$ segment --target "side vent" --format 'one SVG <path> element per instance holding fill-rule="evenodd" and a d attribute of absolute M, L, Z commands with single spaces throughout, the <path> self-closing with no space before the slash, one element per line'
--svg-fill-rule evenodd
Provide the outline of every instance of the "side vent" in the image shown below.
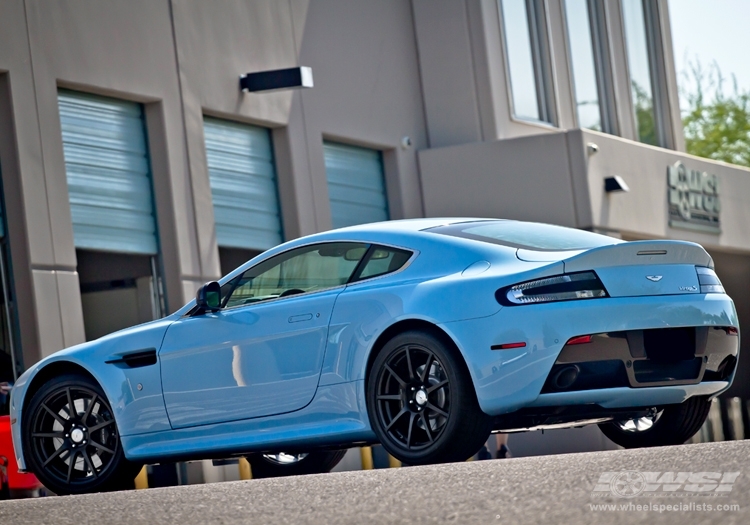
<path fill-rule="evenodd" d="M 154 365 L 157 361 L 157 356 L 155 348 L 145 349 L 125 353 L 104 362 L 108 364 L 113 364 L 121 368 L 135 368 Z"/>

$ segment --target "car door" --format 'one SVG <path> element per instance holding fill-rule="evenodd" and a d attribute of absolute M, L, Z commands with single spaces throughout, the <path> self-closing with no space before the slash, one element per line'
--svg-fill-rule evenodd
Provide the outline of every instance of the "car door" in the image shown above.
<path fill-rule="evenodd" d="M 316 391 L 326 345 L 328 326 L 335 301 L 367 250 L 368 245 L 356 243 L 320 243 L 290 250 L 261 262 L 222 286 L 222 308 L 213 312 L 194 312 L 169 326 L 159 353 L 165 403 L 172 428 L 179 428 L 265 416 L 298 410 L 310 402 Z"/>

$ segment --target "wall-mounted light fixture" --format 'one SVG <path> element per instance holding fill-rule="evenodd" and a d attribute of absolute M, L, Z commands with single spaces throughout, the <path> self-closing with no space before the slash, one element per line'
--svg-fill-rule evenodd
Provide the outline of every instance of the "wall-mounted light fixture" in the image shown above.
<path fill-rule="evenodd" d="M 285 89 L 304 88 L 313 88 L 313 79 L 311 67 L 295 67 L 284 69 L 256 72 L 244 74 L 240 76 L 240 89 L 244 92 L 265 92 Z"/>
<path fill-rule="evenodd" d="M 605 186 L 605 190 L 607 193 L 618 192 L 629 192 L 629 187 L 621 177 L 617 175 L 605 178 L 604 180 Z"/>

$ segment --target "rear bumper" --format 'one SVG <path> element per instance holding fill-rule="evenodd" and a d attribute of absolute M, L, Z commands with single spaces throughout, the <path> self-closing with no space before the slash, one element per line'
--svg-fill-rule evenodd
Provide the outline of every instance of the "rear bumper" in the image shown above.
<path fill-rule="evenodd" d="M 541 394 L 527 406 L 532 407 L 551 407 L 590 404 L 595 404 L 605 408 L 647 407 L 682 403 L 689 398 L 695 396 L 713 396 L 731 386 L 729 381 L 714 381 L 691 385 L 669 386 L 638 388 L 623 387 L 581 391 L 561 392 L 546 394 Z"/>
<path fill-rule="evenodd" d="M 723 294 L 688 294 L 684 295 L 614 298 L 585 300 L 502 308 L 497 314 L 484 318 L 446 323 L 442 326 L 454 339 L 465 358 L 474 383 L 480 407 L 489 415 L 499 415 L 530 407 L 595 403 L 605 407 L 632 407 L 679 403 L 694 395 L 717 395 L 731 385 L 733 374 L 725 381 L 705 381 L 699 384 L 633 388 L 612 388 L 542 394 L 543 387 L 566 341 L 578 335 L 638 330 L 683 327 L 739 327 L 735 307 L 730 297 Z M 524 347 L 491 351 L 491 346 L 524 342 Z"/>

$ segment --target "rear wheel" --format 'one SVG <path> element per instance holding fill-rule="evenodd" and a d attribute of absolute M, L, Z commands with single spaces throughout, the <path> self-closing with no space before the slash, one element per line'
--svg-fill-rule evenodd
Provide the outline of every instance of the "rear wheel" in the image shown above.
<path fill-rule="evenodd" d="M 346 450 L 319 450 L 306 453 L 293 454 L 281 452 L 270 454 L 252 454 L 246 457 L 251 466 L 253 478 L 263 478 L 322 473 L 328 472 L 338 464 L 345 454 Z"/>
<path fill-rule="evenodd" d="M 119 490 L 134 487 L 134 478 L 141 466 L 127 461 L 124 456 L 113 412 L 101 388 L 89 377 L 71 374 L 58 377 L 49 381 L 36 392 L 29 403 L 23 423 L 23 445 L 29 468 L 49 490 L 57 494 L 73 494 Z"/>
<path fill-rule="evenodd" d="M 402 462 L 413 465 L 459 461 L 465 460 L 479 450 L 489 435 L 491 420 L 479 407 L 471 378 L 462 359 L 438 337 L 430 333 L 419 331 L 410 331 L 398 335 L 389 341 L 378 354 L 369 373 L 366 399 L 371 425 L 379 440 L 388 452 Z"/>
<path fill-rule="evenodd" d="M 625 448 L 639 448 L 683 444 L 699 430 L 707 418 L 710 408 L 710 401 L 704 397 L 692 397 L 681 404 L 668 406 L 658 410 L 654 408 L 646 417 L 603 423 L 599 425 L 602 432 L 613 442 Z"/>

